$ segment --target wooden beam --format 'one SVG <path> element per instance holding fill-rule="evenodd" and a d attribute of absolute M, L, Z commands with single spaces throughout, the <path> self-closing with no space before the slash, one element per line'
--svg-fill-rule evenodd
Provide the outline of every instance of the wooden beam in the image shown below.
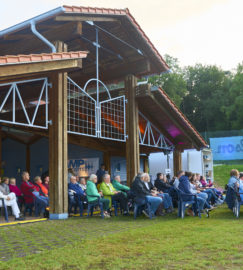
<path fill-rule="evenodd" d="M 104 151 L 103 159 L 103 163 L 105 164 L 106 172 L 107 170 L 110 175 L 111 173 L 111 159 L 110 152 L 106 151 L 105 153 Z"/>
<path fill-rule="evenodd" d="M 181 151 L 177 150 L 174 150 L 173 155 L 174 175 L 176 175 L 178 171 L 182 170 L 182 158 Z"/>
<path fill-rule="evenodd" d="M 49 172 L 51 181 L 50 182 L 50 218 L 52 219 L 67 218 L 68 209 L 67 208 L 67 198 L 68 194 L 67 185 L 67 112 L 67 108 L 66 104 L 67 100 L 67 85 L 66 80 L 67 74 L 62 72 L 52 75 L 51 82 L 53 85 L 52 91 L 50 93 L 50 102 L 49 104 L 50 120 L 52 120 L 52 125 L 49 126 Z"/>
<path fill-rule="evenodd" d="M 135 98 L 136 94 L 135 92 L 136 90 L 137 81 L 136 77 L 132 75 L 128 75 L 125 79 L 125 86 L 127 98 L 128 101 L 126 105 L 126 123 L 127 133 L 128 137 L 126 143 L 126 150 L 127 172 L 127 183 L 130 187 L 134 177 L 136 176 L 140 169 L 140 154 L 139 143 L 138 120 L 138 106 Z"/>
<path fill-rule="evenodd" d="M 30 145 L 26 145 L 26 171 L 29 172 L 30 172 L 30 159 L 31 161 L 30 152 Z"/>
<path fill-rule="evenodd" d="M 3 36 L 3 39 L 6 40 L 15 41 L 13 40 L 24 39 L 28 38 L 32 37 L 30 36 L 34 34 L 31 33 L 29 34 L 7 34 Z"/>
<path fill-rule="evenodd" d="M 0 125 L 0 177 L 4 176 L 3 175 L 2 160 L 2 138 L 3 140 L 2 132 L 2 128 Z"/>
<path fill-rule="evenodd" d="M 5 138 L 9 138 L 22 144 L 25 144 L 26 146 L 26 142 L 18 137 L 19 136 L 16 136 L 5 131 L 2 131 L 2 135 L 3 134 L 7 137 Z"/>
<path fill-rule="evenodd" d="M 46 62 L 37 62 L 39 63 L 33 62 L 22 64 L 16 64 L 10 65 L 0 66 L 0 76 L 4 78 L 4 77 L 8 77 L 26 74 L 32 74 L 42 72 L 46 72 L 57 71 L 62 70 L 63 71 L 71 69 L 81 68 L 82 66 L 82 60 L 80 59 L 64 59 L 66 60 L 61 60 Z"/>
<path fill-rule="evenodd" d="M 149 173 L 149 163 L 148 156 L 144 156 L 143 159 L 144 172 Z"/>
<path fill-rule="evenodd" d="M 110 22 L 119 21 L 115 18 L 109 17 L 103 17 L 87 16 L 83 16 L 67 15 L 60 15 L 55 17 L 55 21 L 73 21 L 71 22 L 80 21 L 88 21 L 105 22 Z"/>
<path fill-rule="evenodd" d="M 37 134 L 38 135 L 34 135 L 33 138 L 32 136 L 28 142 L 28 145 L 31 145 L 35 143 L 41 139 L 43 137 L 41 136 Z"/>

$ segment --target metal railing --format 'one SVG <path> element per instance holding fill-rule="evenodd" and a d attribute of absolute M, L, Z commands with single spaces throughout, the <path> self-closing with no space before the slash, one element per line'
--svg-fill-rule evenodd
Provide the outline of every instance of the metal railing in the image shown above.
<path fill-rule="evenodd" d="M 4 84 L 0 84 L 0 122 L 7 123 L 29 127 L 33 127 L 45 129 L 48 129 L 48 87 L 52 86 L 48 83 L 48 78 L 39 78 L 37 79 L 18 81 L 13 82 Z M 26 91 L 25 87 L 32 86 L 31 84 L 36 83 L 33 93 L 31 91 L 28 97 L 26 95 L 27 89 Z M 44 110 L 41 111 L 41 106 L 44 106 Z M 35 95 L 33 94 L 35 91 Z"/>

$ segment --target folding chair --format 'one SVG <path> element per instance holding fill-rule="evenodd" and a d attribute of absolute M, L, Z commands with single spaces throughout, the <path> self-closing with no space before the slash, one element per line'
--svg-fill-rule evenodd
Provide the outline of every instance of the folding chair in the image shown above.
<path fill-rule="evenodd" d="M 185 215 L 185 210 L 191 205 L 193 205 L 194 214 L 195 216 L 197 211 L 199 218 L 201 218 L 201 214 L 199 210 L 197 198 L 197 195 L 189 194 L 185 193 L 182 191 L 178 189 L 176 189 L 178 196 L 178 217 L 179 217 L 183 219 Z M 190 197 L 189 201 L 188 198 L 188 197 Z"/>

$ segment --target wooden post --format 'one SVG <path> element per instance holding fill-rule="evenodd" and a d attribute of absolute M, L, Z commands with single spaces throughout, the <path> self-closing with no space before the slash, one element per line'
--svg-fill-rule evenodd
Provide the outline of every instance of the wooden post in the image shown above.
<path fill-rule="evenodd" d="M 68 217 L 68 202 L 67 171 L 67 164 L 68 160 L 67 153 L 67 73 L 58 73 L 51 77 L 52 88 L 50 90 L 50 118 L 52 122 L 49 128 L 49 163 L 50 185 L 50 219 L 64 219 Z"/>
<path fill-rule="evenodd" d="M 104 152 L 103 161 L 103 163 L 105 164 L 106 172 L 107 170 L 110 175 L 111 173 L 111 164 L 110 153 L 108 152 Z"/>
<path fill-rule="evenodd" d="M 2 128 L 0 125 L 0 177 L 4 176 L 3 175 L 2 160 Z"/>
<path fill-rule="evenodd" d="M 179 150 L 174 150 L 173 155 L 173 161 L 174 171 L 174 175 L 176 175 L 178 171 L 180 171 L 182 168 L 182 162 L 181 151 Z"/>
<path fill-rule="evenodd" d="M 147 156 L 143 157 L 144 172 L 149 173 L 149 165 L 148 156 Z"/>
<path fill-rule="evenodd" d="M 50 119 L 52 122 L 49 128 L 49 164 L 50 186 L 50 219 L 66 219 L 68 216 L 68 184 L 67 179 L 68 175 L 67 169 L 68 155 L 67 118 L 67 72 L 59 72 L 52 75 L 51 78 L 52 87 L 49 94 L 50 100 Z M 56 41 L 55 45 L 57 49 L 57 52 L 63 52 L 67 51 L 67 45 L 61 41 Z"/>
<path fill-rule="evenodd" d="M 130 187 L 134 177 L 136 176 L 140 169 L 140 152 L 139 148 L 138 117 L 138 105 L 136 101 L 136 89 L 137 81 L 136 77 L 132 75 L 128 75 L 125 79 L 125 88 L 127 100 L 126 109 L 126 121 L 127 137 L 126 145 L 127 177 L 127 183 Z"/>
<path fill-rule="evenodd" d="M 26 171 L 30 173 L 30 146 L 28 143 L 26 146 Z"/>

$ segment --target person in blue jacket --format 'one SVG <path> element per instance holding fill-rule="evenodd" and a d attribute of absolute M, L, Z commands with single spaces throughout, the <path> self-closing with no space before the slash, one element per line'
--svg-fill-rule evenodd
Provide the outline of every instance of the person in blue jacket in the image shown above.
<path fill-rule="evenodd" d="M 186 195 L 183 195 L 183 199 L 186 201 L 191 201 L 193 197 L 191 196 L 187 196 L 186 193 L 187 194 L 190 195 L 196 195 L 191 192 L 190 182 L 189 179 L 192 175 L 192 173 L 190 172 L 185 172 L 185 175 L 182 175 L 179 180 L 179 185 L 178 187 L 180 191 L 182 191 Z M 197 198 L 199 211 L 202 211 L 204 208 L 205 203 L 205 199 L 198 197 Z"/>
<path fill-rule="evenodd" d="M 73 195 L 75 199 L 78 203 L 80 211 L 80 216 L 82 216 L 83 208 L 83 202 L 87 200 L 86 194 L 85 193 L 82 189 L 77 182 L 76 177 L 77 176 L 71 176 L 70 181 L 70 183 L 68 185 L 68 192 Z"/>
<path fill-rule="evenodd" d="M 230 178 L 228 183 L 228 187 L 230 187 L 234 188 L 234 185 L 237 183 L 239 187 L 240 182 L 239 179 L 239 175 L 240 175 L 238 170 L 234 169 L 232 169 L 230 173 Z"/>

